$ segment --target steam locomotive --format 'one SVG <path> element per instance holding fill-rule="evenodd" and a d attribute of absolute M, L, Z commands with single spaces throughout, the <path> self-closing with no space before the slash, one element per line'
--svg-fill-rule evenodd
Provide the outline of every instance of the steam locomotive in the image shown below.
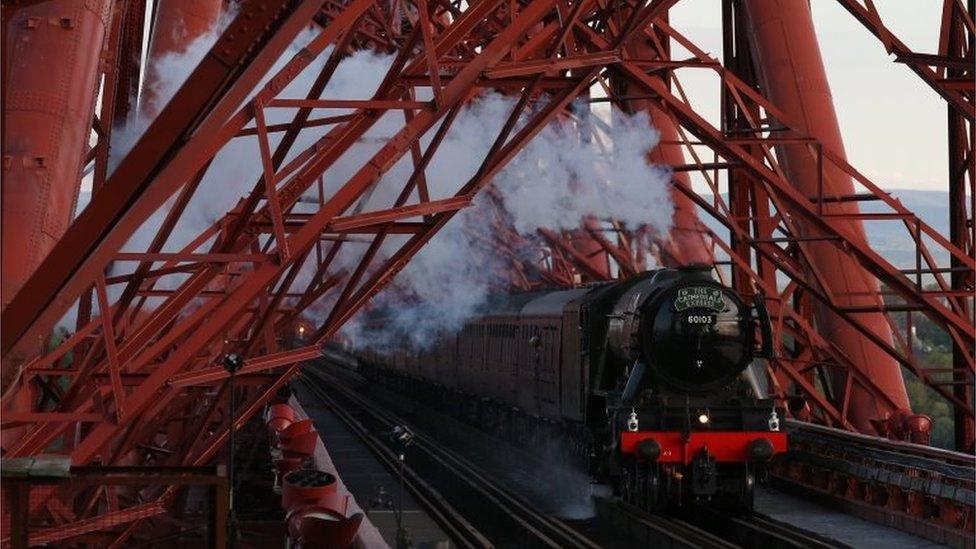
<path fill-rule="evenodd" d="M 710 268 L 652 270 L 627 280 L 579 288 L 492 296 L 482 314 L 468 322 L 460 332 L 441 339 L 431 350 L 415 352 L 400 350 L 391 355 L 360 353 L 363 372 L 381 382 L 395 382 L 426 402 L 437 403 L 489 431 L 530 447 L 553 448 L 578 462 L 599 482 L 612 484 L 620 497 L 645 509 L 658 510 L 702 500 L 740 510 L 751 510 L 755 480 L 771 457 L 786 450 L 786 436 L 778 424 L 784 412 L 771 399 L 762 399 L 742 375 L 755 358 L 770 355 L 770 324 L 761 297 L 750 304 L 712 278 Z"/>

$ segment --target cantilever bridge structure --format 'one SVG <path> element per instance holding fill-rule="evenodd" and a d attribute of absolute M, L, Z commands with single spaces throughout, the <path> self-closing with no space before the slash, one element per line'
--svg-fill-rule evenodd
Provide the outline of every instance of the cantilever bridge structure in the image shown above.
<path fill-rule="evenodd" d="M 226 25 L 196 66 L 122 158 L 110 162 L 121 131 L 148 107 L 134 104 L 145 68 L 211 28 L 221 11 L 220 0 L 183 4 L 171 0 L 5 1 L 3 219 L 3 457 L 56 453 L 81 465 L 198 466 L 220 461 L 230 430 L 244 425 L 354 315 L 367 305 L 456 214 L 490 189 L 493 178 L 549 124 L 577 125 L 579 106 L 605 102 L 624 112 L 646 112 L 662 138 L 650 161 L 670 166 L 676 211 L 671 234 L 659 235 L 609 219 L 584 219 L 577 230 L 518 235 L 499 211 L 483 243 L 511 260 L 503 275 L 516 288 L 595 281 L 638 272 L 650 253 L 666 265 L 723 260 L 729 283 L 747 295 L 763 293 L 773 321 L 777 352 L 767 365 L 770 390 L 780 397 L 805 396 L 807 407 L 793 411 L 814 422 L 861 432 L 925 441 L 925 422 L 913 416 L 901 372 L 919 379 L 953 409 L 957 447 L 971 452 L 974 439 L 974 146 L 974 1 L 944 0 L 934 51 L 912 51 L 868 0 L 837 0 L 897 63 L 946 102 L 949 143 L 949 235 L 934 229 L 847 161 L 806 1 L 723 0 L 723 58 L 715 58 L 669 22 L 668 11 L 681 0 L 348 0 L 344 1 L 244 0 L 225 10 Z M 137 505 L 122 506 L 105 491 L 69 493 L 52 489 L 30 500 L 28 513 L 52 517 L 43 541 L 54 542 L 102 528 L 124 540 L 139 523 L 164 512 L 173 489 Z M 474 173 L 435 193 L 428 187 L 432 158 L 468 103 L 489 90 L 511 98 L 511 108 Z M 230 149 L 261 161 L 239 201 L 206 227 L 172 245 L 192 213 L 187 207 L 207 180 L 221 182 L 213 160 Z M 392 56 L 377 89 L 337 100 L 324 93 L 343 59 L 364 48 Z M 924 315 L 948 334 L 954 350 L 952 369 L 927 366 L 915 352 L 910 320 Z M 915 267 L 898 267 L 869 246 L 862 222 L 884 222 L 899 226 L 914 244 Z M 710 121 L 684 91 L 682 76 L 697 71 L 710 74 L 720 118 Z M 364 140 L 381 119 L 393 130 L 338 179 L 328 171 Z M 228 414 L 231 391 L 222 359 L 233 352 L 245 358 L 234 385 L 238 413 Z M 92 181 L 92 202 L 73 220 L 74 205 L 83 177 Z M 65 336 L 53 338 L 54 328 L 70 310 L 77 320 Z M 315 325 L 296 348 L 294 326 L 311 320 Z M 151 239 L 132 239 L 147 222 L 156 229 Z M 288 85 L 300 77 L 313 83 L 294 95 Z M 387 177 L 402 162 L 409 166 L 407 178 Z M 725 230 L 711 231 L 703 217 L 712 216 Z M 341 110 L 339 116 L 318 116 L 321 109 Z M 867 82 L 863 94 L 882 93 Z M 288 49 L 302 35 L 304 47 Z"/>

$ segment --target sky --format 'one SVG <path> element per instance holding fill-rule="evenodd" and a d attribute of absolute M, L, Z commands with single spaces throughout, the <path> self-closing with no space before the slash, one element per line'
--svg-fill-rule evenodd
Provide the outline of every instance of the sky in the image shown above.
<path fill-rule="evenodd" d="M 901 189 L 947 190 L 947 170 L 946 102 L 906 66 L 895 62 L 885 51 L 880 41 L 835 0 L 810 0 L 819 42 L 841 127 L 849 162 L 882 188 Z M 937 48 L 943 0 L 874 0 L 883 20 L 896 36 L 917 52 L 933 53 Z M 721 0 L 682 0 L 670 11 L 672 25 L 713 56 L 721 59 Z M 717 100 L 712 97 L 718 83 L 702 75 L 681 75 L 691 99 L 710 120 L 717 120 Z"/>

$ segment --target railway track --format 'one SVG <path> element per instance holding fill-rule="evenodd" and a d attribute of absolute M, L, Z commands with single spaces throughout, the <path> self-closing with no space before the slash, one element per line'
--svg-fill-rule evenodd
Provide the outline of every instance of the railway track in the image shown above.
<path fill-rule="evenodd" d="M 665 528 L 673 532 L 698 531 L 697 535 L 704 537 L 701 532 L 711 536 L 710 547 L 722 548 L 775 549 L 845 549 L 847 545 L 760 514 L 741 516 L 730 514 L 706 507 L 696 507 L 678 516 L 666 516 L 652 515 L 619 501 L 605 501 L 600 504 L 608 508 L 600 510 L 617 524 L 639 534 L 641 530 Z M 614 509 L 626 514 L 624 520 L 613 520 Z"/>
<path fill-rule="evenodd" d="M 618 528 L 634 541 L 642 544 L 646 547 L 662 548 L 685 547 L 697 547 L 715 549 L 739 549 L 741 546 L 726 540 L 719 536 L 679 518 L 652 515 L 619 500 L 597 499 L 597 506 L 600 516 Z M 696 540 L 695 544 L 682 545 L 673 543 L 682 540 Z"/>
<path fill-rule="evenodd" d="M 406 486 L 438 523 L 463 547 L 492 547 L 501 546 L 538 547 L 597 548 L 601 546 L 558 519 L 541 514 L 515 495 L 495 484 L 488 475 L 474 467 L 462 458 L 420 432 L 416 432 L 409 453 L 409 465 L 404 468 L 404 474 L 412 481 Z M 389 458 L 382 461 L 397 472 L 396 455 L 367 426 L 380 427 L 379 431 L 389 431 L 396 425 L 406 425 L 404 421 L 343 387 L 335 380 L 319 373 L 305 372 L 298 379 L 306 388 L 381 456 Z M 474 515 L 463 508 L 479 510 L 477 527 L 464 517 Z M 446 485 L 454 485 L 452 503 L 441 493 Z M 322 386 L 343 389 L 331 393 Z M 438 478 L 437 487 L 426 481 Z M 457 504 L 458 495 L 467 501 Z"/>
<path fill-rule="evenodd" d="M 489 474 L 422 432 L 414 429 L 414 440 L 405 472 L 406 486 L 431 515 L 461 547 L 534 547 L 601 548 L 607 536 L 606 528 L 581 527 L 542 513 L 518 495 L 494 482 Z M 396 415 L 360 396 L 351 388 L 332 376 L 309 368 L 298 377 L 298 381 L 370 447 L 392 471 L 396 471 L 396 456 L 375 433 L 389 431 L 395 425 L 410 425 Z M 615 523 L 623 521 L 629 524 L 628 540 L 616 540 L 632 547 L 631 540 L 643 546 L 682 549 L 723 549 L 736 547 L 698 527 L 666 517 L 644 516 L 632 509 L 618 507 L 612 503 Z M 463 517 L 472 517 L 474 524 Z"/>
<path fill-rule="evenodd" d="M 404 477 L 404 486 L 425 510 L 452 539 L 459 547 L 474 548 L 491 546 L 491 542 L 484 536 L 432 487 L 423 480 L 412 468 L 407 467 L 403 469 Z M 344 423 L 347 428 L 366 445 L 385 467 L 395 474 L 399 474 L 399 460 L 395 453 L 369 428 L 362 423 L 351 413 L 340 406 L 314 382 L 307 380 L 304 375 L 299 375 L 298 381 Z"/>
<path fill-rule="evenodd" d="M 393 413 L 359 394 L 348 382 L 315 368 L 306 368 L 296 380 L 353 431 L 394 474 L 398 471 L 397 457 L 386 441 L 375 433 L 388 432 L 396 425 L 407 425 L 414 431 L 414 439 L 404 471 L 405 487 L 460 547 L 546 547 L 591 548 L 604 547 L 609 526 L 619 545 L 642 547 L 717 549 L 753 548 L 846 547 L 803 530 L 762 516 L 737 517 L 703 509 L 687 516 L 652 515 L 614 499 L 602 499 L 597 502 L 602 527 L 567 521 L 542 513 L 520 496 L 497 484 L 488 473 Z"/>
<path fill-rule="evenodd" d="M 850 548 L 850 546 L 832 539 L 821 536 L 793 525 L 776 520 L 761 514 L 735 515 L 704 507 L 696 507 L 691 511 L 692 517 L 688 519 L 693 523 L 703 527 L 726 540 L 740 547 L 755 549 L 797 549 L 801 548 L 824 549 L 839 549 Z"/>

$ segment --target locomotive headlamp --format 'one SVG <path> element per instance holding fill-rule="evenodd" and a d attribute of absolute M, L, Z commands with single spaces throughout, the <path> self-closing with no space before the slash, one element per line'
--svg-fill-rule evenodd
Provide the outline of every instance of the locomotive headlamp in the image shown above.
<path fill-rule="evenodd" d="M 703 425 L 708 423 L 710 420 L 709 415 L 706 413 L 701 413 L 698 417 L 698 419 L 699 423 Z"/>
<path fill-rule="evenodd" d="M 639 420 L 636 412 L 632 409 L 629 416 L 627 420 L 627 429 L 631 432 L 635 432 L 639 430 Z"/>

